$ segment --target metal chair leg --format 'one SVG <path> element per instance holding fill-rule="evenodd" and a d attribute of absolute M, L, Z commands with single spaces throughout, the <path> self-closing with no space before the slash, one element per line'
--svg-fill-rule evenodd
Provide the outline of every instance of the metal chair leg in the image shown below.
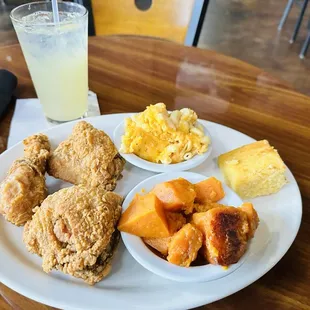
<path fill-rule="evenodd" d="M 299 57 L 302 59 L 304 59 L 306 53 L 310 43 L 310 31 L 309 31 L 306 39 L 301 50 Z"/>
<path fill-rule="evenodd" d="M 293 34 L 289 42 L 292 44 L 295 41 L 299 31 L 299 29 L 301 25 L 304 14 L 307 7 L 308 1 L 309 0 L 304 0 L 304 2 L 302 6 L 301 12 L 297 21 L 295 27 Z"/>
<path fill-rule="evenodd" d="M 283 27 L 285 23 L 291 9 L 293 5 L 295 0 L 289 0 L 283 14 L 279 24 L 278 26 L 278 30 L 281 30 Z"/>

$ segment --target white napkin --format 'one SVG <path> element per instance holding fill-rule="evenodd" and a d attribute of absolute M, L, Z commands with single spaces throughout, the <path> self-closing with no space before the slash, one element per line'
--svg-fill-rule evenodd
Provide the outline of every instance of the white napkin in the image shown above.
<path fill-rule="evenodd" d="M 19 99 L 16 101 L 16 105 L 15 109 L 11 123 L 9 136 L 8 139 L 8 148 L 21 141 L 28 136 L 46 129 L 58 125 L 53 123 L 48 122 L 45 117 L 39 99 L 34 98 L 32 99 Z M 97 116 L 100 115 L 100 111 L 96 94 L 90 91 L 89 90 L 88 99 L 88 106 L 87 117 Z"/>

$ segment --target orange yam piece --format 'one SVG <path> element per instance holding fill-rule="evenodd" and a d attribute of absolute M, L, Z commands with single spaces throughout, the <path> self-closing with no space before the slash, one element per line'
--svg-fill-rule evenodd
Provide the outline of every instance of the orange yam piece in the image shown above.
<path fill-rule="evenodd" d="M 186 220 L 186 223 L 191 223 L 192 221 L 192 217 L 193 213 L 192 213 L 190 214 L 189 214 L 185 216 Z"/>
<path fill-rule="evenodd" d="M 181 214 L 180 213 L 166 212 L 166 216 L 170 233 L 171 235 L 178 231 L 180 229 L 186 224 L 186 220 L 184 216 Z"/>
<path fill-rule="evenodd" d="M 150 246 L 155 249 L 159 252 L 165 256 L 169 255 L 168 254 L 168 247 L 171 240 L 171 237 L 168 237 L 164 238 L 143 238 L 143 241 Z"/>
<path fill-rule="evenodd" d="M 250 239 L 254 237 L 254 235 L 259 223 L 259 218 L 257 213 L 253 206 L 253 204 L 248 202 L 244 202 L 239 208 L 246 213 L 248 221 L 249 227 L 248 239 Z"/>
<path fill-rule="evenodd" d="M 196 259 L 198 252 L 202 245 L 202 241 L 203 237 L 199 229 L 189 223 L 184 226 L 176 233 L 172 237 L 168 249 L 168 253 L 167 260 L 171 263 L 181 266 L 185 267 L 189 267 L 191 263 Z"/>
<path fill-rule="evenodd" d="M 194 185 L 188 181 L 182 178 L 171 180 L 172 181 L 165 182 L 158 184 L 154 187 L 152 191 L 163 203 L 164 208 L 168 211 L 179 211 L 183 210 L 187 214 L 192 213 L 194 201 L 196 196 Z"/>
<path fill-rule="evenodd" d="M 219 207 L 224 207 L 226 206 L 218 203 L 217 203 L 209 201 L 206 202 L 201 204 L 199 203 L 194 203 L 194 211 L 197 212 L 205 212 L 211 209 Z"/>
<path fill-rule="evenodd" d="M 192 215 L 191 223 L 195 225 L 200 231 L 204 233 L 205 229 L 206 218 L 207 212 L 197 212 Z"/>
<path fill-rule="evenodd" d="M 122 215 L 119 222 L 118 227 L 119 230 L 141 237 L 154 238 L 159 238 L 166 237 L 170 236 L 169 228 L 165 213 L 161 201 L 153 193 L 149 193 L 142 196 L 137 193 L 132 201 L 129 206 Z"/>
<path fill-rule="evenodd" d="M 202 255 L 205 259 L 208 259 L 208 250 L 206 246 L 206 222 L 207 216 L 206 218 L 207 212 L 197 212 L 192 215 L 191 223 L 194 225 L 202 232 L 203 236 L 203 243 L 201 248 L 200 251 Z"/>
<path fill-rule="evenodd" d="M 207 201 L 216 202 L 223 198 L 225 195 L 225 193 L 222 186 L 222 183 L 214 177 L 211 177 L 207 179 L 195 184 L 194 186 L 196 193 L 196 202 L 201 203 L 206 203 Z"/>
<path fill-rule="evenodd" d="M 224 266 L 227 266 L 238 262 L 246 250 L 249 230 L 248 220 L 245 212 L 239 208 L 229 207 L 215 208 L 206 212 L 196 213 L 193 216 L 193 222 L 203 234 L 204 243 L 202 248 L 205 258 L 212 264 L 216 264 Z"/>

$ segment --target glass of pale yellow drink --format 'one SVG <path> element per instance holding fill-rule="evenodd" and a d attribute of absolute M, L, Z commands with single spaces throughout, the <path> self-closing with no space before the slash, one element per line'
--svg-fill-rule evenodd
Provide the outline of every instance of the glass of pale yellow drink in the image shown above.
<path fill-rule="evenodd" d="M 32 2 L 13 9 L 10 16 L 16 32 L 31 76 L 39 99 L 42 105 L 45 114 L 48 120 L 55 122 L 64 122 L 74 120 L 83 117 L 87 111 L 88 83 L 88 13 L 85 7 L 76 3 L 64 2 L 58 2 L 59 16 L 59 22 L 54 22 L 51 2 Z"/>

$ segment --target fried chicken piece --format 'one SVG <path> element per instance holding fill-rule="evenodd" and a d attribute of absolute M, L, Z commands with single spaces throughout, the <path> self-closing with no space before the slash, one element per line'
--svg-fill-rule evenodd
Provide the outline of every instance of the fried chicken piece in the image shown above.
<path fill-rule="evenodd" d="M 14 161 L 9 171 L 7 176 L 1 184 L 0 182 L 0 212 L 5 218 L 5 219 L 18 226 L 24 225 L 26 221 L 30 220 L 33 213 L 32 209 L 37 206 L 44 200 L 47 195 L 44 176 L 46 163 L 50 153 L 50 145 L 47 137 L 42 134 L 31 136 L 24 140 L 24 158 L 19 159 Z"/>
<path fill-rule="evenodd" d="M 43 174 L 45 174 L 46 166 L 46 162 L 50 155 L 50 144 L 47 136 L 42 134 L 37 134 L 39 135 L 34 135 L 30 136 L 24 140 L 23 139 L 24 149 L 24 158 L 26 158 L 32 162 L 40 171 Z"/>
<path fill-rule="evenodd" d="M 87 283 L 92 285 L 101 280 L 108 274 L 111 268 L 111 261 L 119 241 L 120 235 L 116 228 L 117 223 L 121 214 L 121 208 L 122 198 L 118 195 L 114 193 L 105 191 L 103 187 L 101 186 L 91 188 L 81 185 L 63 189 L 47 197 L 43 202 L 40 208 L 37 208 L 32 220 L 26 223 L 23 235 L 23 240 L 29 252 L 42 256 L 43 260 L 42 266 L 44 271 L 48 273 L 53 269 L 59 270 L 78 278 L 82 278 Z"/>
<path fill-rule="evenodd" d="M 181 266 L 185 267 L 189 267 L 191 263 L 196 259 L 198 252 L 202 245 L 203 236 L 200 230 L 193 225 L 189 223 L 182 227 L 179 231 L 172 236 L 168 248 L 168 254 L 167 258 L 168 262 Z"/>
<path fill-rule="evenodd" d="M 193 223 L 204 233 L 204 243 L 203 252 L 206 259 L 212 264 L 217 264 L 227 266 L 238 262 L 247 249 L 247 245 L 250 229 L 247 214 L 239 208 L 231 207 L 220 207 L 211 209 L 207 212 L 197 213 L 193 214 Z"/>
<path fill-rule="evenodd" d="M 83 184 L 94 187 L 102 184 L 106 190 L 114 190 L 117 181 L 121 176 L 125 161 L 119 154 L 115 146 L 109 136 L 102 131 L 95 128 L 90 124 L 82 120 L 74 126 L 71 136 L 60 144 L 52 154 L 48 162 L 48 173 L 55 177 L 74 184 Z"/>

